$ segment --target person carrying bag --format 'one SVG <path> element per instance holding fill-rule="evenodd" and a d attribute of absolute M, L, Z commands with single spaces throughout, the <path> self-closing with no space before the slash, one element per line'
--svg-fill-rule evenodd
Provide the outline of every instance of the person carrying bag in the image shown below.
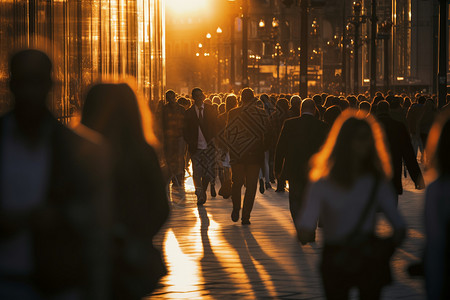
<path fill-rule="evenodd" d="M 344 112 L 335 122 L 323 147 L 311 160 L 310 182 L 305 195 L 303 213 L 296 220 L 297 235 L 302 244 L 312 242 L 319 216 L 322 224 L 324 244 L 320 269 L 326 299 L 349 299 L 350 289 L 355 288 L 359 289 L 359 299 L 379 299 L 383 287 L 391 282 L 390 260 L 396 247 L 400 245 L 406 234 L 406 225 L 397 209 L 395 193 L 389 179 L 392 173 L 389 154 L 384 143 L 384 134 L 376 120 L 371 116 L 364 118 L 351 109 Z M 377 212 L 382 212 L 393 228 L 393 235 L 389 238 L 380 238 L 375 235 Z"/>

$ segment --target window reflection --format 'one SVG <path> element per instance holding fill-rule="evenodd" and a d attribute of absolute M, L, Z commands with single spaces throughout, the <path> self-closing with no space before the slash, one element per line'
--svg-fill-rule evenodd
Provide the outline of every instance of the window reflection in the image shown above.
<path fill-rule="evenodd" d="M 1 0 L 0 5 L 0 73 L 0 113 L 11 107 L 7 83 L 8 73 L 8 54 L 14 49 L 27 46 L 38 45 L 53 55 L 55 84 L 51 100 L 51 107 L 55 114 L 63 120 L 70 118 L 79 108 L 86 88 L 92 83 L 103 78 L 117 78 L 124 75 L 136 77 L 141 93 L 153 104 L 162 98 L 165 81 L 164 68 L 164 5 L 162 0 L 85 0 L 81 1 L 53 0 L 40 1 L 36 0 Z"/>

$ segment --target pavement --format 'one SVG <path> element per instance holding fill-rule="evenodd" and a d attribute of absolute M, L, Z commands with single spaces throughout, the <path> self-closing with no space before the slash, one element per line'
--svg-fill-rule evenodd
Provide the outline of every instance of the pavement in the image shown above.
<path fill-rule="evenodd" d="M 318 267 L 321 252 L 322 238 L 319 229 L 316 243 L 301 246 L 296 240 L 295 229 L 291 220 L 288 204 L 288 192 L 276 194 L 274 188 L 261 195 L 258 190 L 251 218 L 251 225 L 244 226 L 239 222 L 233 223 L 230 218 L 232 206 L 231 199 L 224 199 L 220 196 L 211 197 L 208 190 L 208 199 L 204 206 L 197 207 L 192 178 L 188 177 L 184 189 L 170 188 L 172 209 L 170 218 L 153 242 L 163 252 L 169 273 L 161 280 L 161 285 L 149 299 L 324 299 Z M 410 263 L 418 261 L 421 255 L 424 239 L 422 218 L 424 191 L 415 191 L 413 181 L 404 178 L 404 194 L 399 197 L 399 208 L 408 223 L 409 230 L 407 239 L 401 248 L 396 251 L 392 261 L 394 276 L 394 283 L 383 290 L 382 299 L 425 299 L 423 281 L 419 279 L 410 279 L 405 270 Z M 389 234 L 390 226 L 381 218 L 378 228 L 379 234 Z M 221 186 L 217 182 L 216 191 Z M 357 297 L 354 291 L 351 298 Z"/>

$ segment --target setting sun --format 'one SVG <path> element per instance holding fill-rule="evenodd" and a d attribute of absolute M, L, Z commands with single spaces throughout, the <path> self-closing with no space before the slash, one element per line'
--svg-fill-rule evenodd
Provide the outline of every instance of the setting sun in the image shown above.
<path fill-rule="evenodd" d="M 166 5 L 167 9 L 174 13 L 182 14 L 195 12 L 196 11 L 200 11 L 205 9 L 208 7 L 211 0 L 188 0 L 190 1 L 182 0 L 167 0 Z"/>

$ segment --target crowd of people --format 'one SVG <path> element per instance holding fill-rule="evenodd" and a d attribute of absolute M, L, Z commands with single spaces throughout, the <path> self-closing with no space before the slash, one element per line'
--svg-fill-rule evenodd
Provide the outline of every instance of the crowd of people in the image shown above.
<path fill-rule="evenodd" d="M 391 282 L 389 261 L 395 248 L 400 246 L 407 233 L 407 225 L 398 210 L 398 195 L 402 194 L 402 176 L 409 174 L 417 189 L 425 189 L 425 182 L 419 162 L 435 174 L 427 186 L 424 212 L 426 239 L 423 264 L 428 299 L 450 299 L 450 161 L 450 113 L 446 106 L 438 109 L 435 97 L 419 94 L 412 96 L 377 93 L 373 100 L 366 95 L 338 96 L 323 94 L 303 99 L 297 95 L 256 95 L 251 88 L 244 88 L 238 93 L 221 93 L 206 95 L 201 88 L 194 88 L 188 97 L 169 90 L 154 112 L 153 125 L 132 85 L 122 82 L 104 82 L 93 85 L 85 96 L 80 123 L 72 130 L 60 124 L 45 106 L 52 84 L 52 64 L 48 56 L 39 50 L 28 49 L 15 53 L 10 59 L 10 86 L 15 102 L 13 110 L 0 118 L 0 299 L 140 299 L 154 290 L 166 270 L 160 254 L 151 241 L 167 219 L 170 211 L 167 188 L 184 189 L 185 170 L 191 162 L 197 206 L 203 206 L 208 200 L 208 186 L 211 197 L 231 198 L 230 215 L 232 221 L 248 227 L 257 191 L 264 193 L 276 183 L 275 192 L 289 194 L 289 209 L 301 245 L 315 241 L 317 228 L 321 227 L 324 245 L 320 270 L 327 299 L 348 299 L 350 289 L 357 286 L 361 299 L 379 299 L 383 287 Z M 378 213 L 383 213 L 393 229 L 391 237 L 383 240 L 375 237 Z M 221 187 L 216 194 L 217 176 Z"/>
<path fill-rule="evenodd" d="M 159 130 L 158 135 L 164 146 L 164 156 L 167 162 L 168 181 L 173 183 L 173 188 L 183 188 L 185 169 L 191 159 L 193 168 L 193 177 L 198 206 L 206 203 L 206 191 L 209 184 L 211 197 L 216 197 L 215 183 L 218 176 L 221 184 L 219 195 L 232 200 L 231 218 L 233 222 L 241 221 L 242 225 L 248 225 L 259 181 L 259 190 L 262 194 L 276 183 L 275 192 L 286 192 L 286 180 L 289 185 L 289 207 L 299 240 L 303 244 L 314 242 L 317 225 L 321 225 L 324 235 L 324 248 L 321 269 L 326 297 L 330 299 L 348 299 L 350 287 L 359 287 L 361 299 L 379 299 L 382 287 L 392 282 L 388 263 L 394 249 L 400 246 L 406 235 L 407 226 L 398 210 L 398 196 L 403 193 L 402 176 L 410 176 L 417 190 L 426 188 L 422 170 L 430 167 L 435 170 L 438 134 L 429 137 L 432 125 L 448 115 L 448 105 L 438 109 L 436 96 L 417 94 L 412 97 L 378 92 L 372 100 L 367 94 L 342 96 L 323 94 L 302 99 L 297 95 L 255 95 L 251 88 L 244 88 L 238 95 L 221 93 L 206 96 L 200 88 L 194 88 L 191 96 L 178 95 L 172 90 L 167 91 L 166 102 L 161 101 L 156 116 Z M 433 235 L 437 248 L 426 246 L 427 263 L 449 262 L 448 235 L 449 216 L 448 201 L 443 182 L 448 184 L 447 173 L 443 168 L 439 177 L 439 192 L 435 191 L 431 197 L 427 192 L 426 224 L 429 243 Z M 357 272 L 334 264 L 335 257 L 348 250 L 346 245 L 355 236 L 365 241 L 365 246 L 373 239 L 378 213 L 383 213 L 393 228 L 393 236 L 386 242 L 391 250 L 382 262 L 373 258 L 367 260 Z M 437 296 L 448 284 L 448 264 L 447 269 L 427 266 L 426 274 L 441 274 L 440 280 L 427 281 L 429 299 L 443 299 L 448 296 Z M 439 212 L 439 226 L 429 216 Z M 241 204 L 241 190 L 245 184 L 244 202 Z M 443 155 L 438 164 L 446 164 Z M 442 281 L 447 271 L 447 285 Z M 429 226 L 435 227 L 432 235 Z"/>

